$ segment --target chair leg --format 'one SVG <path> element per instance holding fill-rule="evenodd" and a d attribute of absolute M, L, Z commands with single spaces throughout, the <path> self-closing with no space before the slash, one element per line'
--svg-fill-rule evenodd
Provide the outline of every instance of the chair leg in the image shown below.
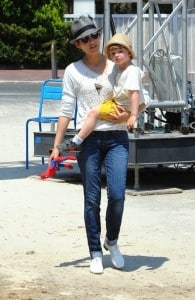
<path fill-rule="evenodd" d="M 28 137 L 28 127 L 29 121 L 27 121 L 26 124 L 26 162 L 25 160 L 26 169 L 30 168 L 29 167 L 29 152 Z"/>
<path fill-rule="evenodd" d="M 43 124 L 39 123 L 39 131 L 42 132 L 42 126 L 41 125 Z M 44 157 L 41 157 L 42 165 L 44 165 Z"/>

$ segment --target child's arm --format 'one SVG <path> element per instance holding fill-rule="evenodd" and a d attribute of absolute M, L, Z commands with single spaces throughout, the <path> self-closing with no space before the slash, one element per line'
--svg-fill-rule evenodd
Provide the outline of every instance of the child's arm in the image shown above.
<path fill-rule="evenodd" d="M 134 128 L 135 122 L 138 116 L 139 108 L 139 102 L 140 92 L 137 90 L 133 91 L 129 91 L 129 95 L 131 106 L 131 113 L 129 118 L 127 122 L 127 127 L 129 130 Z"/>

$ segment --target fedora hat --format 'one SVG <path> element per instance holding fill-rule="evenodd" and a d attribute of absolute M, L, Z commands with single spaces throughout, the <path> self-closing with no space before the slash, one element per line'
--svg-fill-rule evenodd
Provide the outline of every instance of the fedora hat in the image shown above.
<path fill-rule="evenodd" d="M 104 51 L 107 57 L 110 59 L 110 55 L 109 50 L 111 46 L 121 46 L 125 48 L 129 51 L 132 60 L 133 59 L 135 58 L 135 54 L 132 48 L 131 42 L 129 37 L 125 34 L 121 33 L 116 33 L 107 43 L 104 48 Z"/>
<path fill-rule="evenodd" d="M 72 45 L 75 41 L 80 39 L 84 37 L 94 33 L 102 29 L 103 28 L 97 28 L 93 20 L 90 16 L 86 17 L 87 16 L 81 16 L 81 17 L 77 19 L 72 23 L 71 30 L 73 39 L 69 41 Z"/>

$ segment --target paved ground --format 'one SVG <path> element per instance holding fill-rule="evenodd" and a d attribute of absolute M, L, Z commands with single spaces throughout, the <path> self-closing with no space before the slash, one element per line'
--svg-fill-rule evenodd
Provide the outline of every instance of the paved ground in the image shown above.
<path fill-rule="evenodd" d="M 10 81 L 14 82 L 21 81 L 42 81 L 52 77 L 52 71 L 50 70 L 38 70 L 30 69 L 12 70 L 1 70 L 0 68 L 0 82 L 5 82 Z M 64 72 L 64 70 L 58 70 L 57 75 L 58 73 L 58 77 L 62 77 Z"/>
<path fill-rule="evenodd" d="M 14 94 L 9 97 L 0 94 L 0 126 L 1 130 L 0 165 L 0 300 L 157 300 L 195 300 L 195 207 L 194 172 L 186 171 L 180 172 L 168 170 L 149 170 L 141 174 L 142 193 L 133 194 L 132 187 L 133 183 L 132 172 L 129 172 L 124 216 L 119 243 L 121 251 L 125 259 L 125 268 L 121 271 L 114 269 L 111 263 L 109 254 L 105 251 L 103 260 L 104 268 L 104 274 L 99 276 L 89 273 L 89 266 L 90 261 L 86 239 L 83 216 L 83 194 L 80 175 L 76 165 L 73 171 L 62 169 L 54 179 L 40 180 L 40 173 L 46 170 L 46 165 L 42 166 L 38 157 L 33 157 L 33 137 L 30 135 L 30 170 L 25 170 L 25 120 L 36 113 L 37 105 L 30 91 L 29 95 Z M 103 243 L 105 235 L 105 219 L 107 198 L 104 177 L 102 183 L 102 203 L 101 208 L 102 230 L 101 239 Z M 37 125 L 31 125 L 31 133 L 37 129 Z M 169 194 L 169 188 L 174 192 Z"/>
<path fill-rule="evenodd" d="M 0 70 L 0 76 L 0 188 L 0 300 L 7 300 L 114 300 L 195 300 L 195 294 L 195 188 L 195 173 L 193 169 L 155 169 L 141 170 L 141 190 L 138 194 L 132 190 L 133 182 L 133 173 L 131 169 L 128 173 L 125 210 L 119 243 L 121 251 L 125 259 L 125 268 L 121 271 L 114 269 L 111 263 L 109 254 L 104 251 L 104 274 L 100 276 L 89 274 L 89 256 L 86 239 L 83 216 L 83 194 L 80 173 L 76 164 L 72 172 L 62 168 L 54 179 L 40 180 L 40 173 L 46 170 L 47 165 L 41 165 L 40 158 L 33 156 L 33 132 L 37 130 L 37 124 L 32 124 L 30 132 L 30 170 L 25 170 L 25 122 L 28 117 L 36 116 L 40 82 L 49 77 L 51 71 L 33 70 L 5 71 Z M 101 239 L 103 243 L 105 233 L 105 220 L 107 197 L 105 179 L 102 175 L 102 203 L 101 208 L 102 230 Z"/>

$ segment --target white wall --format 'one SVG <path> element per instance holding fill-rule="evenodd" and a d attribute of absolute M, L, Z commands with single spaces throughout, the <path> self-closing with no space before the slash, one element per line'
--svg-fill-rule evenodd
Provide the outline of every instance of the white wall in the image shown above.
<path fill-rule="evenodd" d="M 93 0 L 74 0 L 73 13 L 80 16 L 81 15 L 89 15 L 87 14 L 94 15 L 95 13 L 95 1 Z"/>

